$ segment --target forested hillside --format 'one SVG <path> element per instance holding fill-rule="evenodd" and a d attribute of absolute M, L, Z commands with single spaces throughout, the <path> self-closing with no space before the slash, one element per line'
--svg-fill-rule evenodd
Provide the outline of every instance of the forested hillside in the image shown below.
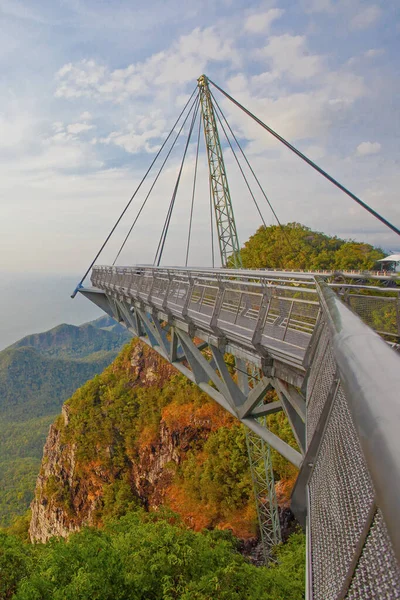
<path fill-rule="evenodd" d="M 95 321 L 78 327 L 64 324 L 46 332 L 25 337 L 0 353 L 0 524 L 8 524 L 13 517 L 26 511 L 31 500 L 45 441 L 49 426 L 59 412 L 63 402 L 82 384 L 104 369 L 116 356 L 119 349 L 132 337 L 127 331 L 108 317 L 103 317 Z"/>

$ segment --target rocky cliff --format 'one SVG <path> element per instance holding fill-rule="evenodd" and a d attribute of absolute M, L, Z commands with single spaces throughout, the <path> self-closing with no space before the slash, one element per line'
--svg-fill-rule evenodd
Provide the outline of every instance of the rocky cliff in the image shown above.
<path fill-rule="evenodd" d="M 185 521 L 196 530 L 205 527 L 229 528 L 242 538 L 254 536 L 256 519 L 243 428 L 233 418 L 153 352 L 137 341 L 133 341 L 104 373 L 82 387 L 64 404 L 61 415 L 51 427 L 46 443 L 32 508 L 30 535 L 33 541 L 45 541 L 55 535 L 64 536 L 86 524 L 101 525 L 108 516 L 113 516 L 139 504 L 153 510 L 164 505 L 181 514 Z M 286 478 L 294 476 L 286 464 Z"/>

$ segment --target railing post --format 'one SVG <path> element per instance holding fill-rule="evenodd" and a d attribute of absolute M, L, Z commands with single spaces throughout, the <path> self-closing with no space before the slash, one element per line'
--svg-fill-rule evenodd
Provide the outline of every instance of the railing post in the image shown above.
<path fill-rule="evenodd" d="M 188 309 L 188 308 L 191 298 L 194 285 L 194 280 L 192 279 L 191 272 L 189 272 L 188 275 L 188 284 L 187 293 L 182 310 L 182 315 L 187 321 Z"/>
<path fill-rule="evenodd" d="M 216 296 L 215 303 L 210 321 L 210 327 L 219 335 L 223 335 L 218 327 L 218 320 L 222 306 L 224 298 L 225 292 L 225 285 L 218 278 L 218 291 Z"/>
<path fill-rule="evenodd" d="M 259 312 L 252 338 L 252 344 L 257 348 L 261 344 L 263 331 L 265 320 L 269 310 L 271 299 L 271 295 L 268 288 L 264 288 L 262 294 Z"/>

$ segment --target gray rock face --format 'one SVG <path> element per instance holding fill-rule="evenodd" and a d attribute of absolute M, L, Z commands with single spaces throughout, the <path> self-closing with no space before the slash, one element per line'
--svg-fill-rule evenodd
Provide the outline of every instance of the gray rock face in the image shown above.
<path fill-rule="evenodd" d="M 72 520 L 70 515 L 58 502 L 53 500 L 54 486 L 59 486 L 61 495 L 66 488 L 70 488 L 72 483 L 75 465 L 75 448 L 63 448 L 60 443 L 60 431 L 54 423 L 50 428 L 44 449 L 44 453 L 41 470 L 37 481 L 35 498 L 31 505 L 32 515 L 29 531 L 31 541 L 46 542 L 51 536 L 60 536 L 65 537 L 71 532 L 79 529 L 79 525 Z M 68 412 L 67 407 L 63 405 L 62 416 L 65 424 L 68 425 Z M 68 469 L 60 465 L 70 465 Z"/>

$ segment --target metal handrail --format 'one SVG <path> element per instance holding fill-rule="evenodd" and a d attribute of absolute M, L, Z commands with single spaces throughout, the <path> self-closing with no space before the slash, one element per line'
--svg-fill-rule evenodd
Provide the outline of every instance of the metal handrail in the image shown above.
<path fill-rule="evenodd" d="M 392 349 L 348 307 L 344 305 L 335 293 L 322 280 L 317 280 L 317 290 L 332 337 L 334 355 L 349 407 L 373 484 L 376 495 L 376 502 L 382 512 L 397 559 L 400 563 L 400 528 L 398 524 L 400 499 L 400 356 Z"/>
<path fill-rule="evenodd" d="M 118 266 L 96 265 L 97 268 L 102 267 L 117 269 L 131 269 L 137 267 L 148 271 L 161 270 L 173 272 L 176 271 L 206 274 L 208 273 L 213 274 L 217 273 L 231 277 L 243 277 L 270 278 L 271 276 L 275 278 L 281 276 L 285 278 L 293 277 L 297 277 L 302 280 L 314 280 L 314 277 L 322 276 L 327 277 L 336 277 L 343 276 L 352 279 L 358 279 L 362 278 L 366 279 L 390 281 L 400 281 L 400 273 L 396 272 L 380 271 L 363 271 L 351 270 L 347 271 L 337 270 L 307 270 L 285 269 L 262 268 L 256 269 L 235 269 L 192 267 L 171 266 L 169 267 L 157 267 L 153 265 L 139 264 L 134 267 L 126 265 Z"/>

